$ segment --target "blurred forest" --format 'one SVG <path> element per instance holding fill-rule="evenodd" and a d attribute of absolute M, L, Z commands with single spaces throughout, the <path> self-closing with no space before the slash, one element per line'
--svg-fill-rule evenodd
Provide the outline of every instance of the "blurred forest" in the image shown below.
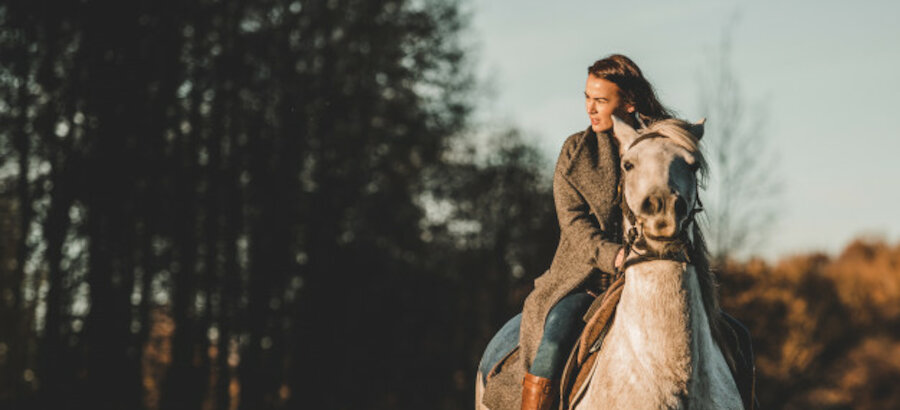
<path fill-rule="evenodd" d="M 463 37 L 467 20 L 454 0 L 298 0 L 66 1 L 10 0 L 0 3 L 0 409 L 470 409 L 476 365 L 491 334 L 518 310 L 533 281 L 549 264 L 558 236 L 546 161 L 511 128 L 491 133 L 488 153 L 474 149 L 474 82 Z M 724 307 L 749 326 L 756 342 L 760 398 L 766 408 L 900 408 L 900 266 L 900 249 L 873 240 L 851 244 L 841 256 L 803 255 L 770 266 L 758 261 L 725 263 L 720 271 Z"/>

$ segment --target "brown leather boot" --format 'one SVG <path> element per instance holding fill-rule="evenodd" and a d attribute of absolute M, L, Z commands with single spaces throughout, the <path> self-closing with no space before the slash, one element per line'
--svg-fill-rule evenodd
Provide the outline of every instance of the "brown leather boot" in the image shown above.
<path fill-rule="evenodd" d="M 548 410 L 552 407 L 555 397 L 555 387 L 553 382 L 549 379 L 526 373 L 523 380 L 522 399 L 521 410 Z"/>

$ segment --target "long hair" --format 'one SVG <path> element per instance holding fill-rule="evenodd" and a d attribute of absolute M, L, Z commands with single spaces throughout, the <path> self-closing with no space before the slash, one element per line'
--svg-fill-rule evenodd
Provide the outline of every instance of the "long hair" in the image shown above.
<path fill-rule="evenodd" d="M 614 54 L 597 61 L 588 67 L 588 74 L 611 82 L 617 85 L 620 91 L 620 96 L 625 102 L 634 106 L 644 122 L 652 122 L 673 117 L 672 113 L 658 99 L 652 86 L 642 73 L 639 67 L 629 58 L 620 54 Z"/>

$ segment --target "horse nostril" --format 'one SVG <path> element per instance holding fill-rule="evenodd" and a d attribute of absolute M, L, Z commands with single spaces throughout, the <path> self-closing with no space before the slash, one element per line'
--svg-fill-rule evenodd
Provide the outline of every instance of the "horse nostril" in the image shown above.
<path fill-rule="evenodd" d="M 662 210 L 662 199 L 658 196 L 652 195 L 645 198 L 641 206 L 641 210 L 644 214 L 649 215 L 654 215 Z"/>
<path fill-rule="evenodd" d="M 648 197 L 646 198 L 645 198 L 641 205 L 641 212 L 645 214 L 652 214 L 653 208 L 652 210 L 653 207 L 651 203 L 651 199 Z"/>

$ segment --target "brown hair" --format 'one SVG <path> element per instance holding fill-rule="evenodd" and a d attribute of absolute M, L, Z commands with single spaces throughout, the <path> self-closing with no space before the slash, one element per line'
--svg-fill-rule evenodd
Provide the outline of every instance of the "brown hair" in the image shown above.
<path fill-rule="evenodd" d="M 588 74 L 612 82 L 617 85 L 620 91 L 620 97 L 624 99 L 626 103 L 632 104 L 645 122 L 652 122 L 663 119 L 668 119 L 673 117 L 672 113 L 660 103 L 651 84 L 646 79 L 637 65 L 629 58 L 620 54 L 613 54 L 596 62 L 588 68 Z"/>

